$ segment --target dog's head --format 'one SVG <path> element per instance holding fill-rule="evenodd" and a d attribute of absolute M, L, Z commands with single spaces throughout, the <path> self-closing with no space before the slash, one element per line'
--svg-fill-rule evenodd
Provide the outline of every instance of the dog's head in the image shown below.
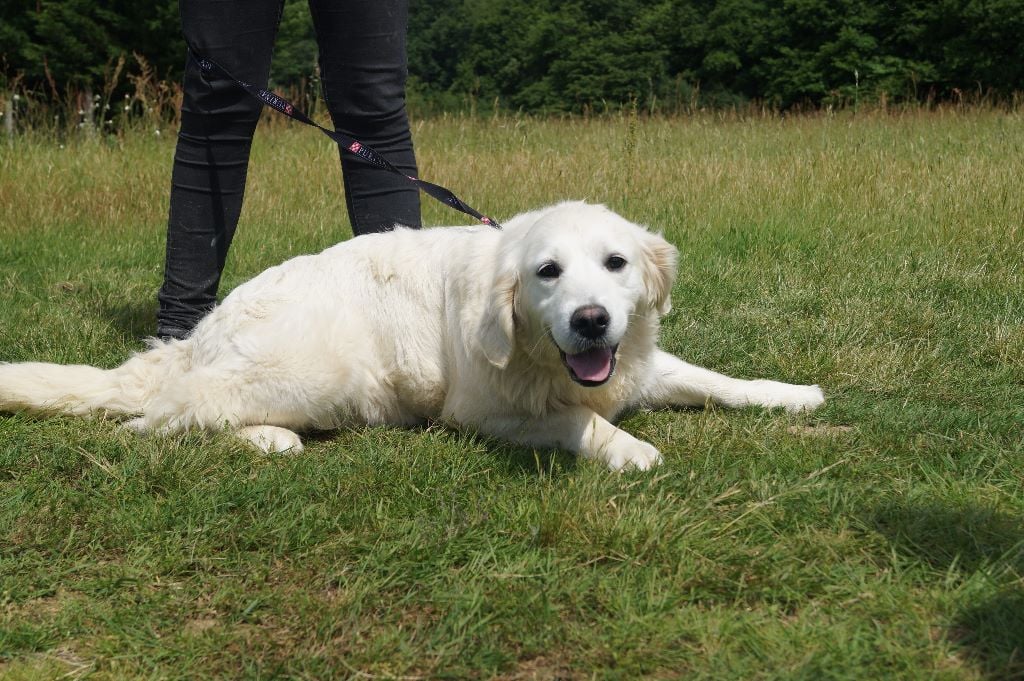
<path fill-rule="evenodd" d="M 603 385 L 614 373 L 617 351 L 636 318 L 664 315 L 671 306 L 670 294 L 675 275 L 677 250 L 660 236 L 630 222 L 602 206 L 573 202 L 518 217 L 507 224 L 490 303 L 485 316 L 480 342 L 489 362 L 504 369 L 518 346 L 536 359 L 556 354 L 573 380 L 587 387 Z"/>

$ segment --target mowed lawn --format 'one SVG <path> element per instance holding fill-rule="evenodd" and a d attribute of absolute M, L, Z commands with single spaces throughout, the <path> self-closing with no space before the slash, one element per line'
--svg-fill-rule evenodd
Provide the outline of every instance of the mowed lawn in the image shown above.
<path fill-rule="evenodd" d="M 111 421 L 0 415 L 0 677 L 5 679 L 392 678 L 615 679 L 1003 679 L 1024 677 L 1024 120 L 1020 113 L 943 111 L 801 117 L 604 118 L 571 120 L 438 118 L 414 123 L 422 174 L 499 219 L 567 197 L 606 203 L 631 219 L 660 229 L 681 251 L 680 269 L 661 345 L 689 360 L 733 375 L 822 384 L 830 401 L 814 415 L 713 409 L 631 414 L 621 425 L 662 449 L 666 463 L 650 473 L 613 474 L 563 453 L 523 449 L 433 424 L 417 430 L 356 429 L 310 437 L 301 456 L 263 456 L 223 434 L 138 438 Z M 160 280 L 174 130 L 143 130 L 113 141 L 22 138 L 0 145 L 0 361 L 40 360 L 115 366 L 154 332 L 155 291 Z M 274 125 L 257 135 L 245 208 L 223 289 L 279 261 L 349 238 L 335 147 L 310 129 Z M 423 198 L 428 224 L 466 223 L 464 216 Z"/>

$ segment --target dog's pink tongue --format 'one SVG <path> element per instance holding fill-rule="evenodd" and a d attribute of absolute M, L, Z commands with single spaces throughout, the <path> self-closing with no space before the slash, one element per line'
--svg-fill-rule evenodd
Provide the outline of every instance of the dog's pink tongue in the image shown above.
<path fill-rule="evenodd" d="M 566 354 L 566 361 L 578 379 L 586 381 L 604 381 L 609 377 L 612 367 L 612 351 L 608 348 L 596 348 L 577 354 Z"/>

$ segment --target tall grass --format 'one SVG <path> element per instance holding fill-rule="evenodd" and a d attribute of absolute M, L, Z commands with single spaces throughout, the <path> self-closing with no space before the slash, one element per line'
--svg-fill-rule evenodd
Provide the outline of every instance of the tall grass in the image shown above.
<path fill-rule="evenodd" d="M 29 87 L 21 76 L 0 73 L 0 126 L 5 136 L 34 135 L 64 139 L 79 137 L 114 136 L 178 128 L 182 90 L 179 82 L 162 79 L 143 55 L 134 52 L 130 59 L 123 54 L 107 63 L 101 83 L 96 89 L 68 83 L 61 86 L 51 79 L 45 85 Z M 1024 92 L 1002 97 L 980 86 L 971 92 L 954 89 L 951 98 L 937 99 L 934 92 L 923 97 L 899 98 L 894 102 L 885 92 L 864 100 L 832 93 L 821 106 L 799 102 L 783 111 L 773 102 L 727 98 L 727 102 L 703 95 L 698 84 L 694 86 L 679 77 L 670 96 L 660 101 L 651 93 L 640 112 L 646 117 L 708 116 L 745 119 L 791 115 L 833 115 L 839 113 L 898 115 L 940 111 L 980 111 L 1019 112 L 1024 102 Z M 459 117 L 516 116 L 500 98 L 483 101 L 474 93 L 428 93 L 429 87 L 410 77 L 407 95 L 407 106 L 415 118 L 442 118 L 454 112 Z M 271 87 L 323 125 L 330 125 L 317 74 L 282 88 L 275 85 L 271 74 Z M 608 101 L 586 105 L 576 117 L 584 119 L 637 116 L 640 103 L 635 96 L 626 102 Z M 272 129 L 286 122 L 267 107 L 261 124 Z"/>
<path fill-rule="evenodd" d="M 705 114 L 672 119 L 632 114 L 551 120 L 509 115 L 420 118 L 413 125 L 422 177 L 445 185 L 497 219 L 565 197 L 600 201 L 663 232 L 681 251 L 680 273 L 661 344 L 691 361 L 740 376 L 822 383 L 830 402 L 815 416 L 709 410 L 633 414 L 623 427 L 663 449 L 667 463 L 649 475 L 615 475 L 557 452 L 524 450 L 431 425 L 420 430 L 360 429 L 313 437 L 302 457 L 261 457 L 226 436 L 134 437 L 107 421 L 0 416 L 0 676 L 122 678 L 821 678 L 1004 679 L 1024 676 L 1024 257 L 1024 127 L 1016 111 L 947 109 L 824 113 L 808 116 Z M 159 285 L 173 134 L 20 136 L 0 148 L 0 359 L 118 364 L 154 329 L 154 292 Z M 277 123 L 258 132 L 242 221 L 228 267 L 226 290 L 275 262 L 349 238 L 335 146 L 308 129 Z M 463 223 L 464 217 L 423 199 L 429 224 Z"/>
<path fill-rule="evenodd" d="M 0 128 L 9 141 L 16 136 L 54 138 L 64 141 L 78 138 L 111 137 L 178 129 L 183 89 L 177 81 L 162 80 L 144 56 L 135 52 L 131 59 L 121 56 L 107 64 L 99 90 L 67 83 L 62 87 L 52 80 L 45 86 L 27 87 L 22 78 L 0 75 Z M 316 119 L 328 122 L 321 95 L 319 81 L 303 79 L 280 93 Z M 274 127 L 282 122 L 269 108 L 264 111 L 263 126 Z"/>

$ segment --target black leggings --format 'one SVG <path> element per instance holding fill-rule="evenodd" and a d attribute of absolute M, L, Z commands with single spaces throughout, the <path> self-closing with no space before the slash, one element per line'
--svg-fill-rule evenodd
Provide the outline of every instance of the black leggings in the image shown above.
<path fill-rule="evenodd" d="M 207 78 L 190 58 L 186 65 L 180 129 L 173 166 L 164 283 L 159 293 L 158 335 L 181 335 L 189 330 L 214 306 L 220 277 L 241 210 L 252 137 L 263 105 L 231 81 Z M 309 0 L 319 46 L 320 74 L 327 106 L 336 128 L 378 150 L 403 172 L 415 176 L 417 172 L 405 103 L 407 0 Z M 274 41 L 284 0 L 179 0 L 184 36 L 196 49 L 244 81 L 260 85 L 268 81 Z M 421 224 L 418 191 L 403 179 L 346 153 L 340 154 L 348 213 L 355 235 L 385 230 L 397 223 L 417 227 Z"/>

